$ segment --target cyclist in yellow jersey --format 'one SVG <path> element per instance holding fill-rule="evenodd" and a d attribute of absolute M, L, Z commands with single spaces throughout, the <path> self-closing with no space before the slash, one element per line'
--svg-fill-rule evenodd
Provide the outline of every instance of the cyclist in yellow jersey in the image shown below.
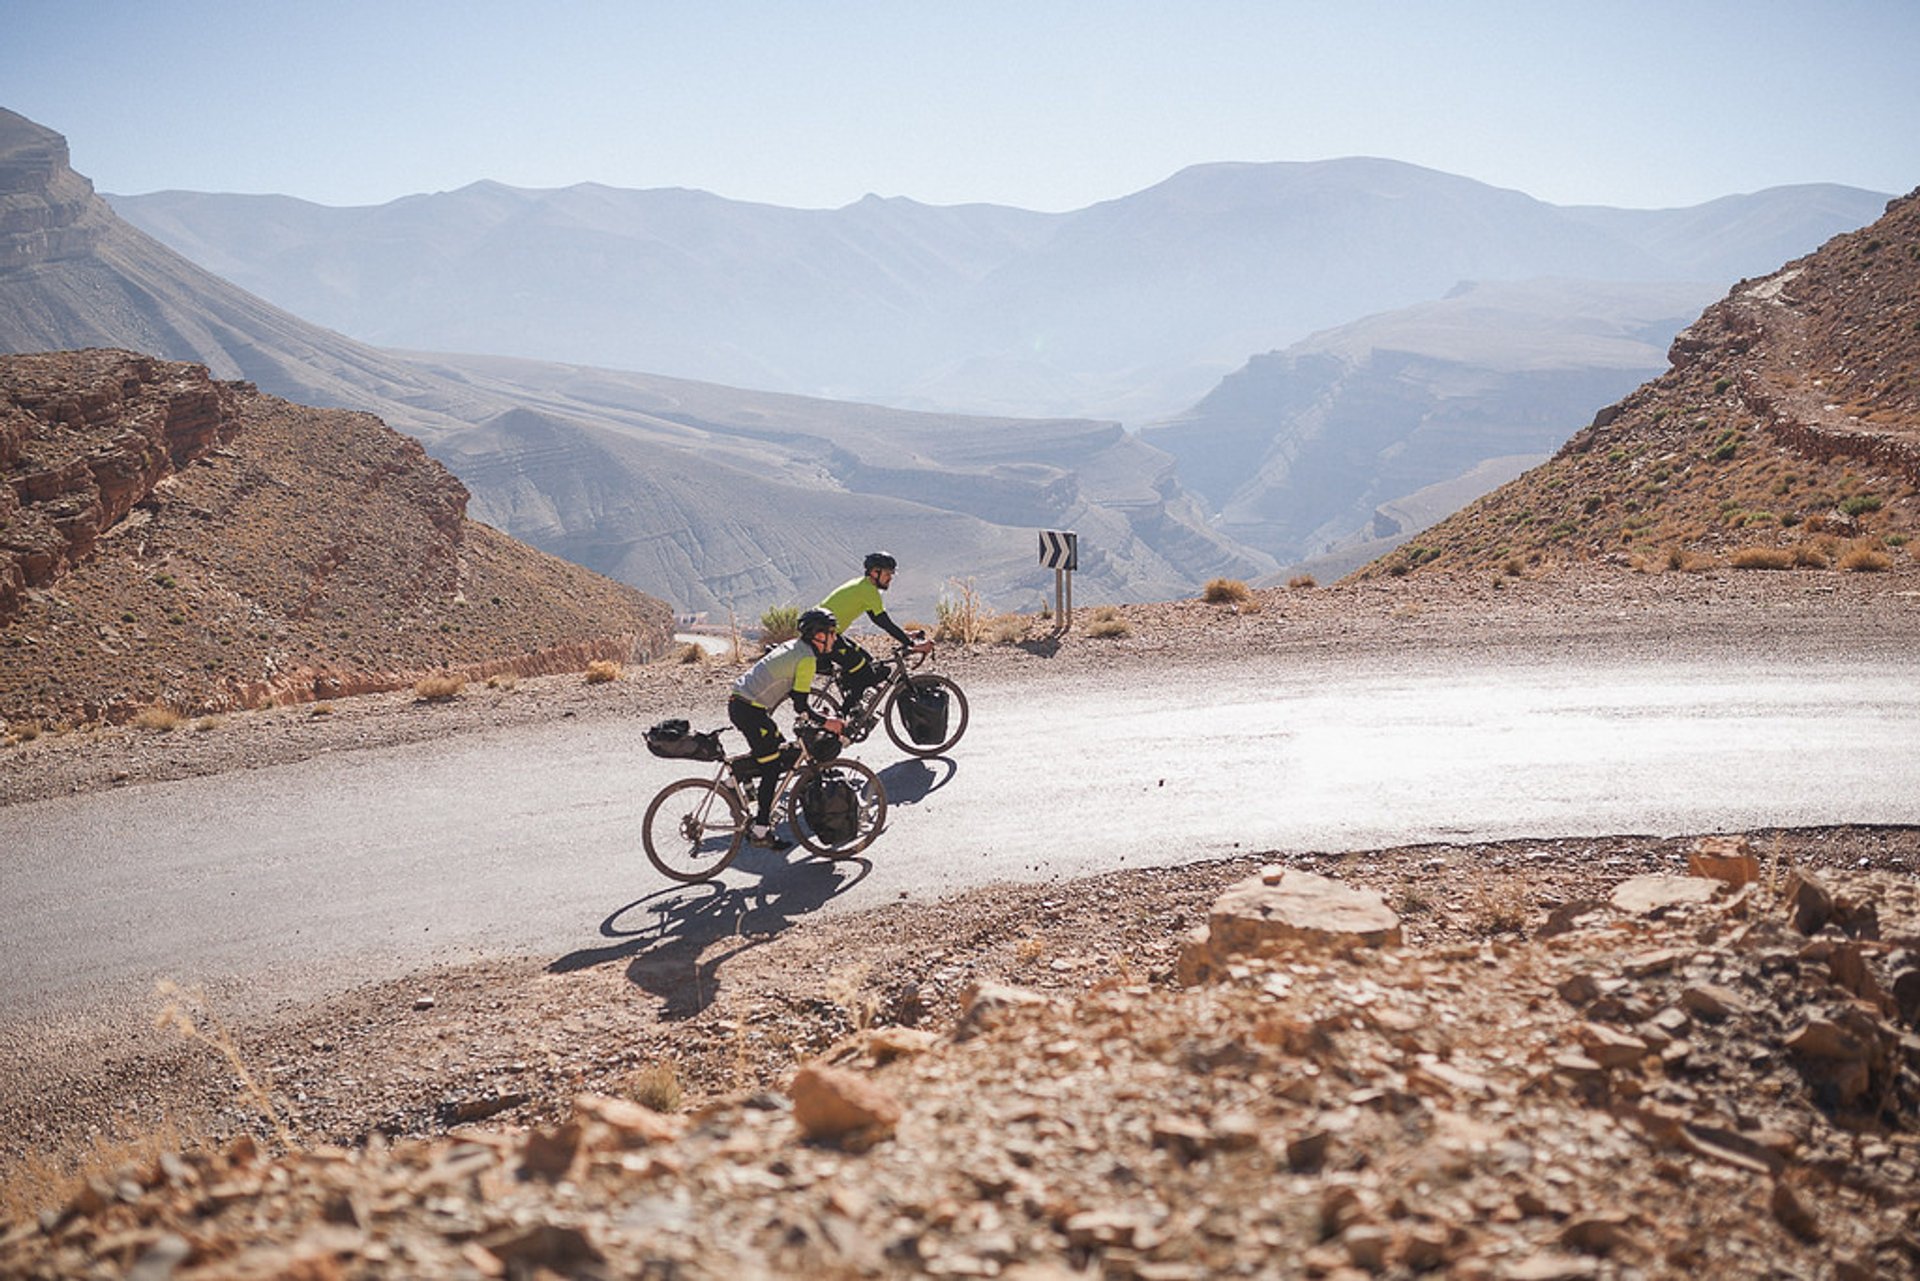
<path fill-rule="evenodd" d="M 772 717 L 772 708 L 790 698 L 797 719 L 815 715 L 807 700 L 818 661 L 830 651 L 837 637 L 833 615 L 815 608 L 800 614 L 795 638 L 772 649 L 735 681 L 728 703 L 729 719 L 748 741 L 748 754 L 733 761 L 734 773 L 742 782 L 759 778 L 755 815 L 747 833 L 753 845 L 777 850 L 789 848 L 791 843 L 773 835 L 771 812 L 779 777 L 797 758 L 797 749 L 789 749 Z M 836 734 L 845 727 L 838 717 L 824 718 L 824 728 Z"/>
<path fill-rule="evenodd" d="M 869 688 L 886 674 L 861 645 L 847 638 L 846 631 L 863 613 L 872 619 L 882 630 L 917 653 L 929 652 L 933 648 L 930 641 L 914 641 L 886 612 L 882 593 L 889 588 L 897 569 L 897 559 L 883 550 L 866 555 L 862 575 L 833 590 L 818 607 L 833 616 L 839 636 L 824 660 L 836 673 L 849 707 Z"/>

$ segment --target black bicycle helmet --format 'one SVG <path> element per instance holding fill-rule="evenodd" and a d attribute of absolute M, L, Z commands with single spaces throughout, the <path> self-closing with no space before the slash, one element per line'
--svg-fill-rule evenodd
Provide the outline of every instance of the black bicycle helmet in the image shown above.
<path fill-rule="evenodd" d="M 838 621 L 831 612 L 818 608 L 813 608 L 800 613 L 796 623 L 797 636 L 809 640 L 820 633 L 838 630 Z"/>
<path fill-rule="evenodd" d="M 865 572 L 870 572 L 876 569 L 880 569 L 892 571 L 897 570 L 897 561 L 893 555 L 885 551 L 876 551 L 868 554 L 865 558 L 863 567 Z"/>

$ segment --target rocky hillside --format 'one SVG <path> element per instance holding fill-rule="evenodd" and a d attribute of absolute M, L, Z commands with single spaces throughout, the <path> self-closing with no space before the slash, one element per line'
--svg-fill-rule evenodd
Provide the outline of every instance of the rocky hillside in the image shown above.
<path fill-rule="evenodd" d="M 1602 412 L 1551 460 L 1423 533 L 1360 573 L 1500 577 L 1610 566 L 1652 573 L 1727 569 L 1803 572 L 1836 568 L 1868 572 L 1908 566 L 1920 513 L 1920 191 L 1891 202 L 1882 218 L 1763 278 L 1743 282 L 1674 340 L 1669 371 Z"/>
<path fill-rule="evenodd" d="M 193 996 L 178 993 L 165 1021 L 206 1038 L 152 1086 L 125 1060 L 88 1082 L 117 1111 L 166 1102 L 183 1070 L 203 1096 L 255 1121 L 219 1142 L 121 1159 L 0 1221 L 0 1268 L 15 1276 L 828 1277 L 1479 1277 L 1488 1279 L 1903 1277 L 1920 1268 L 1919 910 L 1911 833 L 1839 832 L 1747 840 L 1562 842 L 1214 865 L 992 892 L 762 936 L 726 933 L 729 976 L 711 1012 L 654 1018 L 635 983 L 666 992 L 665 959 L 541 974 L 487 966 L 358 994 L 263 1041 L 227 1042 Z M 32 1134 L 40 1100 L 20 1099 L 8 1134 Z M 272 1062 L 239 1084 L 232 1065 Z"/>
<path fill-rule="evenodd" d="M 0 357 L 0 717 L 16 722 L 122 720 L 155 703 L 184 714 L 407 687 L 431 672 L 577 671 L 595 658 L 629 660 L 657 655 L 670 641 L 672 616 L 662 603 L 466 520 L 467 491 L 416 444 L 364 414 L 305 408 L 208 375 L 205 368 L 108 350 Z"/>

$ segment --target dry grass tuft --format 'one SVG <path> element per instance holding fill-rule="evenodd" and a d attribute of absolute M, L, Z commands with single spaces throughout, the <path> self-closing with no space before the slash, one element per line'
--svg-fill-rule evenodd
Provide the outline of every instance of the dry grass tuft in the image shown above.
<path fill-rule="evenodd" d="M 1218 577 L 1207 582 L 1203 590 L 1203 600 L 1210 604 L 1240 604 L 1250 600 L 1251 594 L 1245 581 Z"/>
<path fill-rule="evenodd" d="M 1844 571 L 1868 573 L 1889 571 L 1892 567 L 1892 558 L 1871 546 L 1855 544 L 1840 558 L 1839 567 Z"/>
<path fill-rule="evenodd" d="M 220 727 L 223 722 L 220 717 L 211 715 L 201 717 L 195 724 L 195 730 L 202 732 L 209 732 Z"/>
<path fill-rule="evenodd" d="M 25 1224 L 34 1221 L 40 1213 L 68 1204 L 89 1183 L 112 1187 L 130 1170 L 155 1168 L 163 1156 L 180 1152 L 195 1144 L 170 1121 L 163 1121 L 154 1131 L 123 1138 L 112 1138 L 96 1133 L 81 1150 L 58 1155 L 33 1151 L 0 1174 L 0 1223 Z"/>
<path fill-rule="evenodd" d="M 333 715 L 335 709 L 330 702 L 320 702 L 313 706 L 310 714 L 314 717 L 321 717 Z"/>
<path fill-rule="evenodd" d="M 464 689 L 466 682 L 462 678 L 451 675 L 442 675 L 424 678 L 416 684 L 413 691 L 419 700 L 429 702 L 449 702 L 459 696 Z"/>
<path fill-rule="evenodd" d="M 1787 570 L 1795 565 L 1795 557 L 1792 551 L 1776 548 L 1749 547 L 1738 550 L 1731 557 L 1729 563 L 1734 569 Z"/>
<path fill-rule="evenodd" d="M 1793 564 L 1797 568 L 1828 568 L 1832 562 L 1832 556 L 1830 551 L 1816 544 L 1802 543 L 1792 549 Z"/>
<path fill-rule="evenodd" d="M 133 723 L 136 727 L 160 732 L 169 732 L 178 727 L 185 719 L 179 711 L 160 703 L 156 703 L 141 710 L 133 719 Z"/>
<path fill-rule="evenodd" d="M 1715 565 L 1713 558 L 1683 547 L 1675 546 L 1668 551 L 1666 558 L 1666 567 L 1673 572 L 1698 573 L 1712 569 Z"/>
<path fill-rule="evenodd" d="M 1511 887 L 1498 884 L 1487 884 L 1478 890 L 1467 904 L 1466 925 L 1474 933 L 1483 937 L 1522 932 L 1528 927 L 1532 912 L 1526 901 Z"/>
<path fill-rule="evenodd" d="M 511 691 L 517 688 L 517 675 L 511 672 L 502 672 L 489 677 L 486 682 L 486 688 L 492 690 Z"/>
<path fill-rule="evenodd" d="M 988 630 L 991 641 L 998 644 L 1012 644 L 1026 638 L 1030 632 L 1031 622 L 1025 615 L 1009 614 L 999 616 L 993 620 Z"/>
<path fill-rule="evenodd" d="M 39 738 L 44 731 L 39 721 L 23 721 L 9 725 L 6 741 L 12 744 L 31 742 Z"/>
<path fill-rule="evenodd" d="M 666 1060 L 657 1060 L 634 1073 L 630 1080 L 628 1092 L 633 1100 L 655 1112 L 664 1114 L 678 1112 L 684 1104 L 684 1093 L 674 1063 Z"/>
<path fill-rule="evenodd" d="M 294 1145 L 292 1133 L 273 1105 L 268 1088 L 250 1069 L 225 1026 L 212 1011 L 202 991 L 183 989 L 169 978 L 157 982 L 156 990 L 166 1003 L 153 1022 L 157 1028 L 171 1028 L 190 1040 L 199 1042 L 214 1050 L 226 1060 L 245 1094 L 272 1125 L 283 1146 L 290 1148 Z"/>
<path fill-rule="evenodd" d="M 1317 587 L 1317 582 L 1313 574 L 1301 574 L 1288 579 L 1287 587 L 1294 590 L 1309 589 Z"/>
<path fill-rule="evenodd" d="M 697 666 L 709 662 L 709 651 L 701 644 L 694 642 L 687 642 L 667 655 L 668 661 L 681 665 Z"/>
<path fill-rule="evenodd" d="M 618 680 L 622 673 L 621 665 L 611 660 L 595 660 L 590 662 L 586 669 L 585 680 L 588 684 L 606 683 Z"/>
<path fill-rule="evenodd" d="M 1115 606 L 1100 606 L 1092 612 L 1086 633 L 1091 638 L 1112 639 L 1122 638 L 1132 634 L 1130 625 Z"/>

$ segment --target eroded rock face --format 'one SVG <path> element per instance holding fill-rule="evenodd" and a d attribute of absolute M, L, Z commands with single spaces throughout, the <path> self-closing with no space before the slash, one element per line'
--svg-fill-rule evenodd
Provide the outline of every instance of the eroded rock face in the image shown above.
<path fill-rule="evenodd" d="M 166 477 L 208 452 L 237 429 L 236 399 L 242 385 L 214 383 L 203 366 L 160 361 L 123 352 L 92 351 L 58 355 L 11 357 L 0 363 L 0 518 L 0 620 L 16 612 L 23 589 L 48 585 L 91 554 L 100 536 L 123 519 Z"/>
<path fill-rule="evenodd" d="M 0 276 L 31 270 L 48 262 L 92 252 L 111 216 L 87 179 L 71 171 L 65 138 L 12 112 L 0 108 Z"/>
<path fill-rule="evenodd" d="M 0 357 L 0 717 L 33 721 L 125 721 L 155 703 L 189 715 L 390 690 L 446 673 L 472 679 L 578 670 L 593 661 L 633 662 L 664 652 L 673 622 L 664 604 L 581 568 L 536 552 L 466 518 L 468 490 L 420 446 L 370 415 L 305 407 L 261 393 L 249 383 L 214 380 L 204 366 L 99 349 Z"/>

